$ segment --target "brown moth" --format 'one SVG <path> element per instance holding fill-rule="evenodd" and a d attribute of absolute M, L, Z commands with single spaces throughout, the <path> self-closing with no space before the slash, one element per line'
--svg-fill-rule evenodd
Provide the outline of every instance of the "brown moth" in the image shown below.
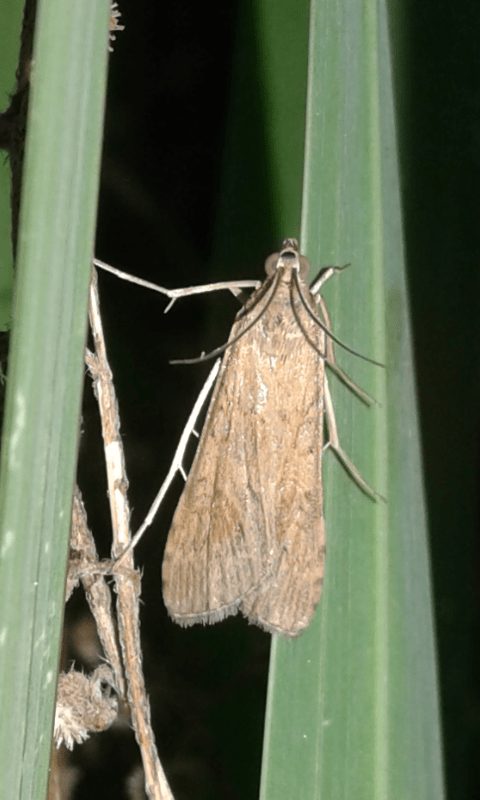
<path fill-rule="evenodd" d="M 356 392 L 364 395 L 334 364 L 332 347 L 326 339 L 329 320 L 322 300 L 323 323 L 318 317 L 316 292 L 335 268 L 318 281 L 318 288 L 311 292 L 306 282 L 310 267 L 308 260 L 299 254 L 295 239 L 286 239 L 281 252 L 268 257 L 265 266 L 267 277 L 239 312 L 231 332 L 191 470 L 172 521 L 163 562 L 163 597 L 170 616 L 181 625 L 214 623 L 240 611 L 252 622 L 268 631 L 290 637 L 298 636 L 309 625 L 322 591 L 325 562 L 325 523 L 323 511 L 322 465 L 324 418 L 329 432 L 329 444 L 364 491 L 375 496 L 339 446 L 325 369 L 326 360 Z"/>

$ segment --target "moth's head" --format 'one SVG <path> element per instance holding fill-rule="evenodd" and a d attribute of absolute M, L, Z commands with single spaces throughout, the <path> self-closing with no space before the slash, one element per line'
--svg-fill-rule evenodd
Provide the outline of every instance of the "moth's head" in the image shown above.
<path fill-rule="evenodd" d="M 268 277 L 272 277 L 279 267 L 283 267 L 284 271 L 283 281 L 289 282 L 290 280 L 292 269 L 296 269 L 299 273 L 299 278 L 306 281 L 310 270 L 310 263 L 306 258 L 298 253 L 298 243 L 296 239 L 290 238 L 284 240 L 282 244 L 282 250 L 269 256 L 265 263 L 265 271 Z"/>

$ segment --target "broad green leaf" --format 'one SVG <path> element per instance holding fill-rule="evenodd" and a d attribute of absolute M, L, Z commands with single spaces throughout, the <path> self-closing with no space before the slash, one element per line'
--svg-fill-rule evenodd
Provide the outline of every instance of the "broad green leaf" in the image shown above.
<path fill-rule="evenodd" d="M 417 416 L 413 378 L 408 305 L 406 296 L 388 31 L 384 4 L 312 0 L 301 248 L 315 267 L 351 262 L 351 268 L 331 279 L 324 290 L 336 335 L 362 353 L 387 364 L 386 372 L 336 348 L 337 360 L 350 376 L 382 404 L 367 408 L 330 376 L 341 444 L 367 481 L 389 501 L 374 503 L 358 490 L 331 452 L 325 455 L 325 513 L 327 528 L 327 561 L 324 592 L 311 627 L 295 642 L 274 639 L 272 647 L 261 796 L 265 800 L 330 798 L 437 799 L 443 796 L 433 620 Z"/>
<path fill-rule="evenodd" d="M 0 729 L 0 771 L 3 800 L 28 800 L 45 797 L 47 782 L 64 597 L 64 588 L 77 443 L 87 312 L 87 295 L 93 253 L 108 46 L 109 0 L 83 0 L 79 3 L 65 3 L 60 0 L 39 0 L 37 14 L 22 199 L 14 309 L 1 466 L 0 503 L 0 705 L 3 713 Z"/>
<path fill-rule="evenodd" d="M 10 167 L 8 158 L 4 158 L 6 151 L 0 151 L 2 156 L 0 160 L 0 331 L 4 330 L 10 325 L 13 283 L 13 261 L 12 254 L 10 214 Z M 15 71 L 17 66 L 20 43 L 20 35 L 23 9 L 24 3 L 17 0 L 13 2 L 5 3 L 0 5 L 0 28 L 2 40 L 2 45 L 0 49 L 0 113 L 5 112 L 9 105 L 11 97 L 15 87 Z"/>

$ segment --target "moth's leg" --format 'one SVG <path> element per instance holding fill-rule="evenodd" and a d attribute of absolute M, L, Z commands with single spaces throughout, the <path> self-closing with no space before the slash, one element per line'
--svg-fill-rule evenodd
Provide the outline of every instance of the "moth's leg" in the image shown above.
<path fill-rule="evenodd" d="M 331 338 L 327 334 L 325 349 L 326 359 L 326 363 L 333 373 L 355 394 L 367 405 L 377 404 L 376 400 L 358 386 L 337 364 L 334 351 L 334 344 Z M 319 304 L 319 308 L 325 324 L 328 330 L 331 330 L 331 324 L 325 300 L 319 294 L 317 300 Z"/>
<path fill-rule="evenodd" d="M 221 363 L 219 358 L 212 368 L 202 389 L 199 394 L 191 412 L 179 441 L 172 463 L 166 477 L 155 498 L 142 524 L 123 553 L 119 556 L 116 562 L 116 568 L 120 567 L 120 563 L 136 545 L 147 528 L 151 525 L 165 495 L 177 472 L 181 473 L 186 482 L 187 478 L 183 465 L 185 453 L 192 434 L 198 438 L 199 435 L 195 428 L 199 416 L 204 406 L 217 377 Z"/>
<path fill-rule="evenodd" d="M 236 325 L 242 329 L 237 333 L 233 333 L 233 328 L 230 336 L 227 342 L 209 353 L 203 353 L 200 357 L 192 359 L 172 360 L 170 364 L 186 364 L 199 363 L 205 361 L 222 354 L 225 350 L 233 345 L 258 323 L 260 319 L 266 312 L 270 306 L 276 294 L 281 278 L 283 272 L 283 268 L 276 271 L 275 276 L 266 280 L 259 289 L 252 296 L 251 303 L 245 305 L 241 308 L 236 317 Z M 261 310 L 254 318 L 242 325 L 243 321 L 265 298 L 265 301 Z M 174 301 L 173 298 L 166 311 Z"/>
<path fill-rule="evenodd" d="M 373 500 L 381 499 L 385 501 L 385 499 L 369 486 L 360 474 L 354 464 L 341 447 L 339 440 L 333 405 L 326 374 L 324 375 L 324 392 L 325 416 L 328 433 L 328 439 L 324 446 L 324 451 L 329 447 L 333 450 L 344 467 L 361 490 Z"/>
<path fill-rule="evenodd" d="M 314 282 L 310 288 L 311 294 L 316 297 L 317 302 L 319 306 L 320 315 L 323 319 L 323 321 L 329 331 L 333 331 L 326 303 L 320 292 L 321 287 L 333 274 L 346 268 L 349 264 L 342 267 L 330 267 L 326 268 L 322 275 Z M 327 363 L 337 375 L 342 375 L 346 382 L 352 390 L 368 397 L 341 369 L 336 363 L 333 340 L 327 334 L 326 339 L 326 347 L 325 351 Z"/>
<path fill-rule="evenodd" d="M 325 347 L 326 360 L 329 365 L 334 365 L 337 369 L 341 371 L 336 362 L 333 340 L 327 335 L 326 337 L 326 349 Z M 327 307 L 324 298 L 320 295 L 318 295 L 317 299 L 323 320 L 328 330 L 331 331 L 332 329 L 331 323 Z"/>
<path fill-rule="evenodd" d="M 342 266 L 332 266 L 324 268 L 318 278 L 311 284 L 310 289 L 311 294 L 318 294 L 322 285 L 334 274 L 343 270 L 352 265 L 349 263 Z"/>

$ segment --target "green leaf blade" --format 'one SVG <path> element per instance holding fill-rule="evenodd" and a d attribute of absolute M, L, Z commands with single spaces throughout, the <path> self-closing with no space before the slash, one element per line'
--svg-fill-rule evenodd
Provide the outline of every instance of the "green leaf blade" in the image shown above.
<path fill-rule="evenodd" d="M 386 372 L 336 348 L 337 361 L 355 381 L 381 403 L 368 409 L 331 376 L 330 381 L 341 445 L 367 481 L 389 501 L 373 503 L 361 494 L 330 451 L 324 458 L 327 559 L 324 591 L 312 625 L 297 642 L 275 640 L 272 648 L 261 798 L 406 798 L 442 798 L 443 788 L 432 607 L 417 416 L 416 412 L 404 267 L 388 35 L 384 5 L 312 1 L 311 11 L 309 82 L 301 249 L 316 267 L 351 262 L 353 267 L 327 282 L 325 294 L 336 335 L 361 353 L 388 364 Z"/>
<path fill-rule="evenodd" d="M 88 287 L 93 253 L 104 104 L 110 7 L 106 0 L 88 0 L 80 4 L 66 5 L 58 0 L 43 0 L 38 7 L 19 237 L 17 277 L 4 426 L 0 494 L 0 702 L 4 716 L 11 723 L 1 727 L 0 766 L 4 798 L 44 798 L 47 784 L 62 618 L 82 382 Z"/>

